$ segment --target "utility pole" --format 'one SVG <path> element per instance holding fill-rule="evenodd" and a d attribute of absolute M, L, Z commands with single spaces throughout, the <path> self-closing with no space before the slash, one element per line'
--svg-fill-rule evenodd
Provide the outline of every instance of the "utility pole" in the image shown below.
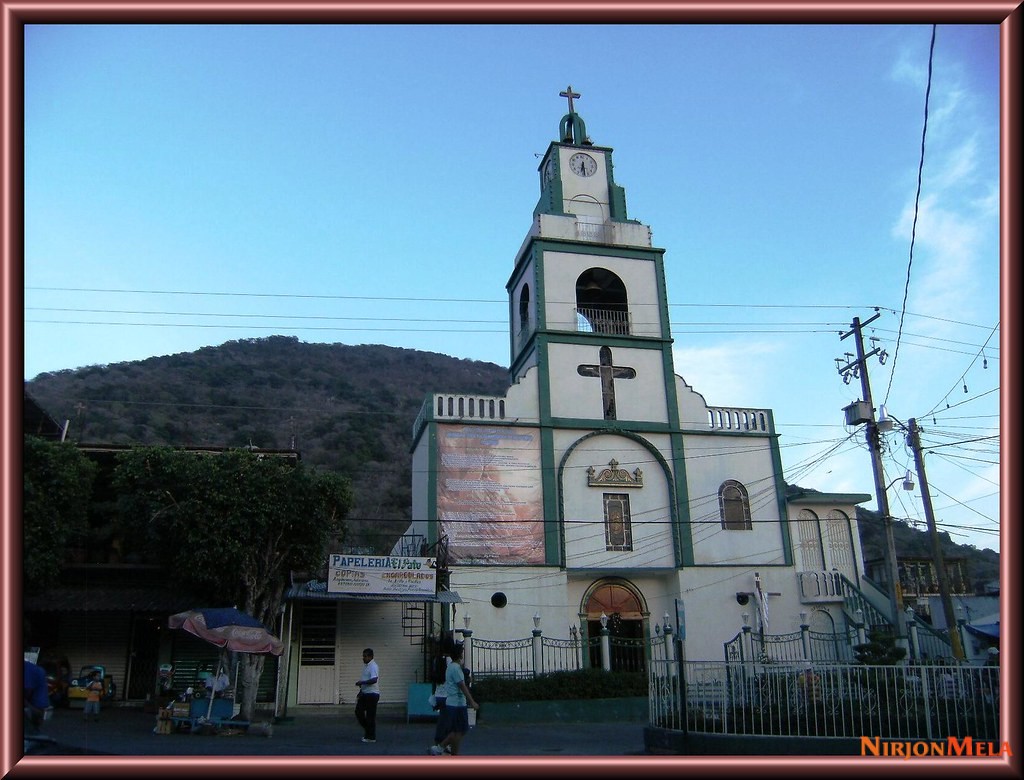
<path fill-rule="evenodd" d="M 841 375 L 850 372 L 860 377 L 864 401 L 860 408 L 854 403 L 855 416 L 850 414 L 851 407 L 847 407 L 847 422 L 853 424 L 866 422 L 866 439 L 871 455 L 877 505 L 883 524 L 885 539 L 885 559 L 890 585 L 889 598 L 893 621 L 899 638 L 907 636 L 893 531 L 880 448 L 880 433 L 876 422 L 868 374 L 866 359 L 880 352 L 877 347 L 865 355 L 863 341 L 862 328 L 879 318 L 881 314 L 877 313 L 862 324 L 856 316 L 848 332 L 841 335 L 841 341 L 854 334 L 857 360 L 840 367 L 841 359 L 837 359 L 837 369 Z M 849 377 L 844 375 L 844 381 L 849 381 Z"/>
<path fill-rule="evenodd" d="M 963 649 L 958 626 L 955 618 L 945 565 L 935 521 L 925 469 L 924 459 L 920 441 L 920 431 L 915 418 L 910 418 L 908 422 L 909 430 L 908 440 L 914 453 L 915 463 L 922 495 L 926 520 L 931 541 L 933 560 L 936 571 L 942 605 L 952 650 L 955 658 L 959 660 L 965 660 L 965 653 Z"/>

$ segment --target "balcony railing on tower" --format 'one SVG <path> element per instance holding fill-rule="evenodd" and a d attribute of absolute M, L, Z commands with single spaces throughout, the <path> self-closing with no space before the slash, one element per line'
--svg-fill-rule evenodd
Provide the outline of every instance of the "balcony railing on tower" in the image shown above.
<path fill-rule="evenodd" d="M 577 332 L 589 332 L 627 336 L 631 334 L 631 319 L 628 311 L 618 311 L 606 308 L 578 307 L 576 310 Z"/>
<path fill-rule="evenodd" d="M 606 223 L 602 221 L 597 221 L 592 218 L 580 217 L 576 219 L 576 237 L 581 240 L 605 243 L 610 243 L 613 239 L 614 232 L 612 225 Z"/>

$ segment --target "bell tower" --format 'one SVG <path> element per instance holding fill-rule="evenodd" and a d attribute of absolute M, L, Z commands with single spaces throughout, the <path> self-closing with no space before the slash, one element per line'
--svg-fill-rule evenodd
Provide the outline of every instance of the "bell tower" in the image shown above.
<path fill-rule="evenodd" d="M 531 228 L 519 252 L 507 288 L 510 298 L 510 375 L 517 382 L 532 368 L 539 368 L 541 410 L 556 419 L 589 420 L 600 426 L 617 426 L 626 421 L 671 425 L 675 411 L 671 341 L 663 268 L 663 250 L 653 247 L 649 227 L 627 217 L 625 191 L 615 182 L 612 149 L 594 144 L 574 103 L 582 96 L 570 87 L 559 94 L 568 101 L 568 110 L 559 123 L 559 140 L 551 142 L 538 167 L 540 192 Z"/>

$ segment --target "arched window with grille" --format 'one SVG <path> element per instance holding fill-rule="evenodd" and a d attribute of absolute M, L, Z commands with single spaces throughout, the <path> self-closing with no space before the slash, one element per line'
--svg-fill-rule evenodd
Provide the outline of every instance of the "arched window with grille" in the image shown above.
<path fill-rule="evenodd" d="M 530 321 L 530 289 L 529 285 L 523 285 L 520 293 L 519 304 L 519 331 L 521 335 L 529 332 L 531 326 Z"/>
<path fill-rule="evenodd" d="M 743 484 L 735 480 L 726 480 L 720 487 L 718 493 L 722 528 L 726 530 L 751 530 L 752 526 L 748 494 Z"/>

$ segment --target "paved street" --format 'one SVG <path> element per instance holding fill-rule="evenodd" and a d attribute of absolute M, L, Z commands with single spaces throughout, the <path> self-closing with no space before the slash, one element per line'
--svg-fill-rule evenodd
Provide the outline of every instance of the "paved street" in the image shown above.
<path fill-rule="evenodd" d="M 239 731 L 210 735 L 183 733 L 155 734 L 156 715 L 134 708 L 105 707 L 99 722 L 85 722 L 81 710 L 59 710 L 44 725 L 44 732 L 68 752 L 79 750 L 126 756 L 422 756 L 428 760 L 427 749 L 432 743 L 434 723 L 422 721 L 407 723 L 404 714 L 383 709 L 378 718 L 378 736 L 376 744 L 361 743 L 362 732 L 348 708 L 338 708 L 325 713 L 297 714 L 272 726 L 272 736 L 259 736 Z M 610 723 L 510 725 L 487 724 L 485 715 L 463 740 L 463 756 L 519 756 L 580 757 L 644 755 L 643 723 L 615 724 Z"/>

